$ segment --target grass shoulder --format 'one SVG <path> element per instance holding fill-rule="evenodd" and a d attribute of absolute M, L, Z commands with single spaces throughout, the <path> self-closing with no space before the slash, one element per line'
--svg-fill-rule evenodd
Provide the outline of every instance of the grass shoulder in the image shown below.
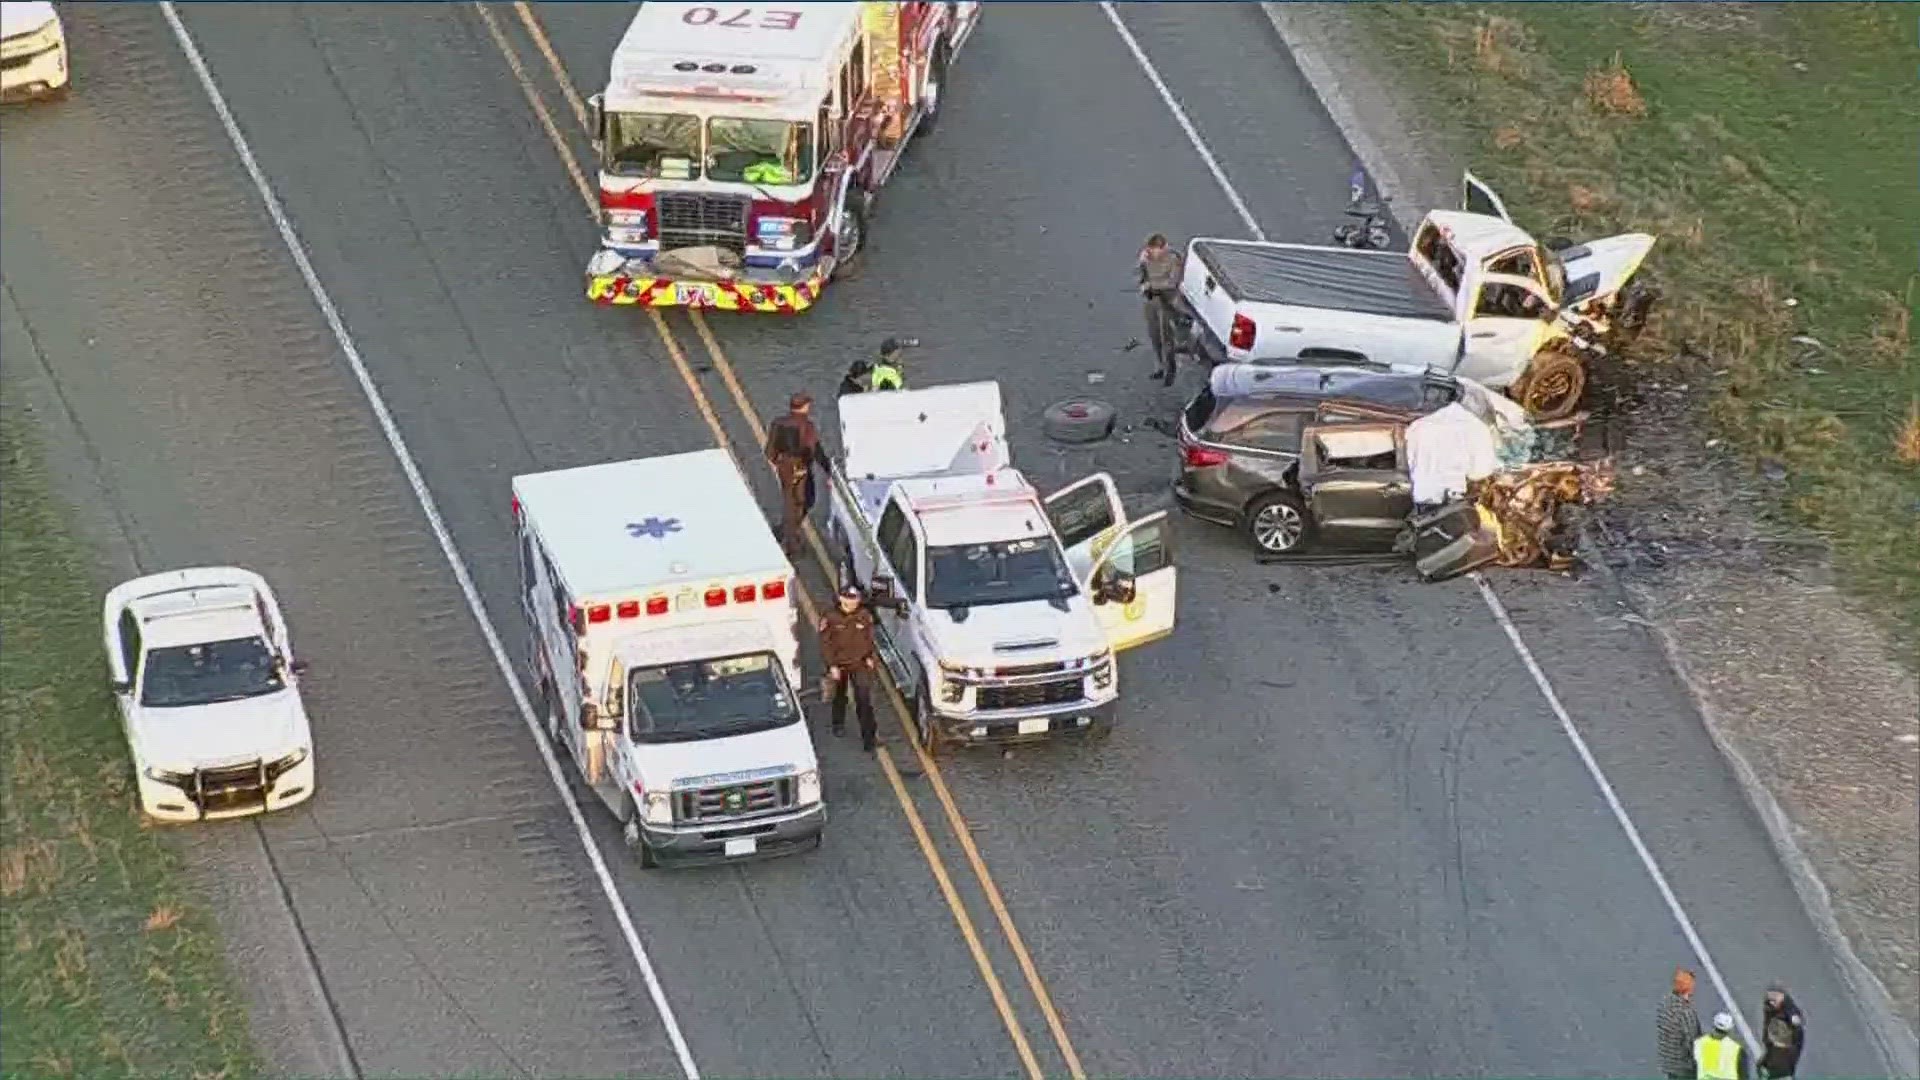
<path fill-rule="evenodd" d="M 87 559 L 43 473 L 27 422 L 10 408 L 0 412 L 0 638 L 0 756 L 0 823 L 0 1074 L 7 1076 L 108 1076 L 248 1077 L 258 1072 L 243 1011 L 231 990 L 213 920 L 188 894 L 185 869 L 162 833 L 143 825 L 134 807 L 125 746 L 103 679 L 98 640 L 99 598 L 87 572 Z"/>
<path fill-rule="evenodd" d="M 1359 4 L 1360 24 L 1426 101 L 1425 110 L 1535 234 L 1585 238 L 1632 230 L 1660 234 L 1648 271 L 1666 297 L 1649 333 L 1626 360 L 1625 377 L 1677 367 L 1700 394 L 1700 410 L 1715 437 L 1739 451 L 1772 501 L 1830 544 L 1839 578 L 1911 644 L 1920 636 L 1920 373 L 1909 332 L 1920 289 L 1911 255 L 1920 217 L 1912 197 L 1911 117 L 1920 113 L 1920 86 L 1912 79 L 1913 22 L 1901 4 L 1532 3 L 1479 5 Z"/>

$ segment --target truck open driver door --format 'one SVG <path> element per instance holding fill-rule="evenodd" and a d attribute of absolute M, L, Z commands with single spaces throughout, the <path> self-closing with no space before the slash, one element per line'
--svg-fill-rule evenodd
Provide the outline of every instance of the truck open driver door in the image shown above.
<path fill-rule="evenodd" d="M 1169 635 L 1175 625 L 1177 605 L 1177 569 L 1174 563 L 1170 521 L 1164 510 L 1129 523 L 1113 480 L 1101 472 L 1070 485 L 1046 499 L 1046 509 L 1066 551 L 1068 563 L 1088 593 L 1097 620 L 1111 648 L 1117 653 Z"/>

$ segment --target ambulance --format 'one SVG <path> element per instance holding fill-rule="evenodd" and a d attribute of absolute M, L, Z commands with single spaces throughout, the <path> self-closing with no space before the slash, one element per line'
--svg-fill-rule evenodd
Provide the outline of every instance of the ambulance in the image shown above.
<path fill-rule="evenodd" d="M 649 1 L 641 5 L 613 55 L 607 87 L 590 99 L 604 232 L 586 271 L 588 299 L 599 305 L 675 306 L 793 314 L 811 307 L 837 268 L 851 261 L 867 242 L 869 208 L 915 133 L 932 127 L 938 117 L 950 64 L 979 22 L 981 4 L 918 2 L 800 3 L 769 7 Z"/>
<path fill-rule="evenodd" d="M 642 866 L 739 861 L 809 850 L 821 842 L 826 814 L 819 766 L 801 704 L 793 571 L 731 455 L 717 449 L 519 476 L 512 483 L 529 672 L 555 754 L 570 761 L 617 820 Z"/>

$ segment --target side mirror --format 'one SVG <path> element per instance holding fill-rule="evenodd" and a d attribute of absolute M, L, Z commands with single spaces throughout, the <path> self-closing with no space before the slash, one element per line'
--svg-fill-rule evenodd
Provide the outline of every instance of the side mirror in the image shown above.
<path fill-rule="evenodd" d="M 593 702 L 583 703 L 581 710 L 581 725 L 584 730 L 594 730 L 598 723 L 598 708 Z"/>
<path fill-rule="evenodd" d="M 1123 604 L 1131 603 L 1137 596 L 1137 587 L 1135 581 L 1130 577 L 1117 574 L 1113 574 L 1096 583 L 1093 590 L 1093 600 L 1094 604 L 1115 603 Z"/>
<path fill-rule="evenodd" d="M 602 94 L 597 93 L 586 99 L 590 112 L 590 138 L 596 154 L 600 154 L 604 137 L 604 99 Z"/>
<path fill-rule="evenodd" d="M 116 694 L 121 694 L 130 693 L 132 689 L 132 682 L 129 680 L 116 680 L 110 679 L 109 684 L 110 691 Z"/>
<path fill-rule="evenodd" d="M 875 575 L 871 580 L 868 590 L 869 599 L 876 604 L 890 604 L 894 599 L 894 588 L 892 579 L 886 575 Z"/>

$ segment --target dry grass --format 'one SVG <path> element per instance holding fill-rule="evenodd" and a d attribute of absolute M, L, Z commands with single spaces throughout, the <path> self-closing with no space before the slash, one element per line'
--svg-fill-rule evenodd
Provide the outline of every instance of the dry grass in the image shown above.
<path fill-rule="evenodd" d="M 1607 65 L 1588 70 L 1583 89 L 1585 99 L 1591 108 L 1604 115 L 1621 116 L 1638 118 L 1647 115 L 1648 106 L 1624 64 L 1622 54 L 1616 51 Z"/>
<path fill-rule="evenodd" d="M 1920 398 L 1916 398 L 1910 406 L 1905 419 L 1894 438 L 1894 451 L 1896 459 L 1904 464 L 1912 466 L 1920 466 Z"/>
<path fill-rule="evenodd" d="M 0 860 L 0 940 L 8 943 L 0 970 L 0 1057 L 6 1076 L 251 1076 L 257 1068 L 236 999 L 227 986 L 223 955 L 205 916 L 183 901 L 177 858 L 162 836 L 142 831 L 130 804 L 124 741 L 98 673 L 97 594 L 20 429 L 10 396 L 0 396 L 0 457 L 6 465 L 0 501 L 0 761 L 0 821 L 6 822 Z M 144 974 L 152 966 L 167 976 L 159 984 Z"/>

